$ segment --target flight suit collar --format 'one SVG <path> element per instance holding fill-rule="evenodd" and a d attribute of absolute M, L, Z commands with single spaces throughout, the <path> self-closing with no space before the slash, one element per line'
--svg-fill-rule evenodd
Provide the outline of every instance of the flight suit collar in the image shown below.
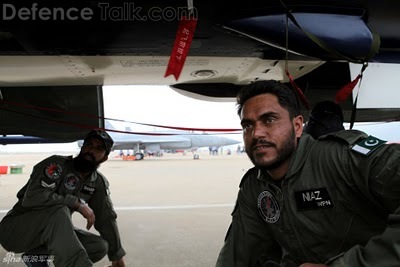
<path fill-rule="evenodd" d="M 299 169 L 303 166 L 305 162 L 308 157 L 308 154 L 315 141 L 310 135 L 306 134 L 302 134 L 302 135 L 299 140 L 298 146 L 294 153 L 290 163 L 286 177 L 290 177 L 299 171 Z"/>
<path fill-rule="evenodd" d="M 97 180 L 98 174 L 97 176 L 97 171 L 96 171 L 92 172 L 92 174 L 90 176 L 90 181 L 93 182 Z"/>

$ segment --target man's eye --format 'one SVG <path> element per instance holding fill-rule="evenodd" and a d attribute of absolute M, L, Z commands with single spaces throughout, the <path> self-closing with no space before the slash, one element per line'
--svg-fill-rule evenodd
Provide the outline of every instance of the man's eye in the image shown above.
<path fill-rule="evenodd" d="M 252 125 L 250 124 L 244 124 L 243 126 L 242 124 L 242 129 L 245 130 L 251 129 L 252 127 Z"/>
<path fill-rule="evenodd" d="M 271 123 L 275 121 L 275 118 L 270 117 L 265 120 L 267 123 Z"/>

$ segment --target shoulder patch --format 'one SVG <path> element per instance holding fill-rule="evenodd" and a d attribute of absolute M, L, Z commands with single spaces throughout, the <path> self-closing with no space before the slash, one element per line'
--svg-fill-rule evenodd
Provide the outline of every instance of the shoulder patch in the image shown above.
<path fill-rule="evenodd" d="M 52 162 L 46 166 L 44 170 L 45 176 L 51 179 L 52 180 L 56 180 L 60 178 L 63 170 L 59 163 Z"/>
<path fill-rule="evenodd" d="M 331 133 L 327 135 L 320 137 L 319 140 L 328 140 L 333 138 L 334 139 L 343 141 L 349 145 L 355 144 L 356 143 L 360 140 L 364 139 L 368 137 L 368 135 L 361 131 L 355 130 L 344 130 L 332 133 Z"/>
<path fill-rule="evenodd" d="M 102 183 L 103 182 L 105 190 L 105 192 L 107 196 L 110 195 L 109 184 L 109 183 L 105 176 L 99 172 L 97 171 L 98 176 L 102 177 L 101 178 Z"/>
<path fill-rule="evenodd" d="M 367 136 L 369 137 L 361 141 L 354 145 L 351 149 L 355 151 L 364 155 L 368 155 L 373 151 L 379 147 L 387 142 L 387 141 L 382 140 L 373 136 Z"/>

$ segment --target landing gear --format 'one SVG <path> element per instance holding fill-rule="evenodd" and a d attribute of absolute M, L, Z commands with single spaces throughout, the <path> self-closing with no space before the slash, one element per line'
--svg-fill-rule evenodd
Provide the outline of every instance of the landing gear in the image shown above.
<path fill-rule="evenodd" d="M 135 158 L 135 160 L 140 160 L 144 159 L 144 154 L 140 152 L 138 152 L 134 154 Z"/>

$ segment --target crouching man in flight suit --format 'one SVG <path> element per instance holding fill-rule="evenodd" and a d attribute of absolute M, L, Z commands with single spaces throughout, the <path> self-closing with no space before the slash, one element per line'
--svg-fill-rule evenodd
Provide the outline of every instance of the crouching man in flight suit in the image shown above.
<path fill-rule="evenodd" d="M 113 145 L 113 140 L 106 132 L 98 130 L 89 131 L 79 154 L 76 158 L 53 155 L 34 166 L 33 171 L 28 182 L 17 194 L 18 201 L 13 208 L 3 219 L 0 224 L 0 243 L 6 250 L 18 253 L 25 252 L 23 259 L 28 266 L 48 266 L 47 261 L 36 255 L 52 255 L 55 266 L 68 267 L 80 267 L 93 266 L 94 262 L 101 260 L 107 253 L 113 267 L 125 267 L 124 258 L 125 252 L 121 244 L 120 237 L 116 221 L 116 215 L 109 194 L 108 182 L 104 176 L 97 171 L 100 164 L 106 161 Z M 71 216 L 77 210 L 87 221 L 87 231 L 94 225 L 100 236 L 91 233 L 80 229 L 74 229 Z"/>
<path fill-rule="evenodd" d="M 248 170 L 241 181 L 235 209 L 232 214 L 232 221 L 216 264 L 217 267 L 252 267 L 256 266 L 309 267 L 353 267 L 400 266 L 400 144 L 387 144 L 383 141 L 356 130 L 344 130 L 322 136 L 315 140 L 309 135 L 302 133 L 303 121 L 298 100 L 295 93 L 284 85 L 274 81 L 259 81 L 246 86 L 239 92 L 237 100 L 246 152 L 255 167 Z"/>

